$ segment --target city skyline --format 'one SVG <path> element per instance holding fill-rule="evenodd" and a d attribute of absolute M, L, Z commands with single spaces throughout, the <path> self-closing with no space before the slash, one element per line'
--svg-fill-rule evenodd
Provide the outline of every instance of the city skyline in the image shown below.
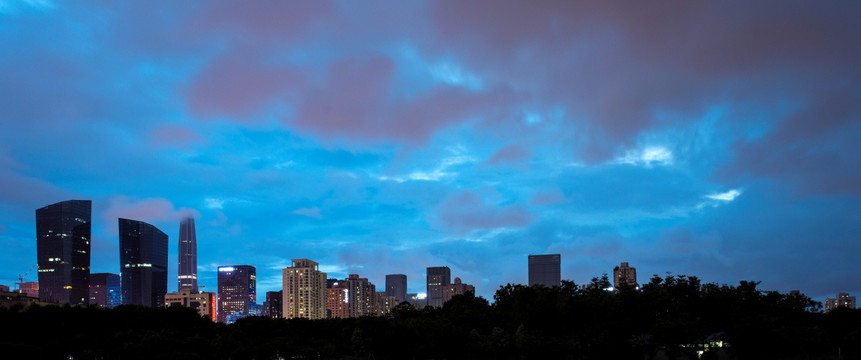
<path fill-rule="evenodd" d="M 120 273 L 118 218 L 142 220 L 170 234 L 167 291 L 176 291 L 178 249 L 175 232 L 183 218 L 195 218 L 199 290 L 215 292 L 218 265 L 256 265 L 258 296 L 282 288 L 282 271 L 294 259 L 313 259 L 331 279 L 360 274 L 381 289 L 387 274 L 406 274 L 408 293 L 426 293 L 426 267 L 445 266 L 488 300 L 501 284 L 528 282 L 528 254 L 561 254 L 561 279 L 583 284 L 625 262 L 636 268 L 640 285 L 654 274 L 693 274 L 706 281 L 732 284 L 742 280 L 761 281 L 761 288 L 784 292 L 797 289 L 820 301 L 839 292 L 861 293 L 861 141 L 861 76 L 856 68 L 861 61 L 861 4 L 849 2 L 591 3 L 564 1 L 267 2 L 92 3 L 85 1 L 0 1 L 0 189 L 0 284 L 11 286 L 37 262 L 36 209 L 68 199 L 91 199 L 90 273 Z M 42 275 L 33 270 L 24 283 Z"/>

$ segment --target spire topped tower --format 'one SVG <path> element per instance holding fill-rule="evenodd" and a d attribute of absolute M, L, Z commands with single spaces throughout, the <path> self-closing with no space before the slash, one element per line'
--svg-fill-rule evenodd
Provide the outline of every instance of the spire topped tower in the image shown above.
<path fill-rule="evenodd" d="M 187 217 L 182 219 L 180 224 L 178 260 L 178 292 L 188 288 L 193 293 L 198 293 L 197 262 L 197 249 L 195 223 L 193 217 Z"/>

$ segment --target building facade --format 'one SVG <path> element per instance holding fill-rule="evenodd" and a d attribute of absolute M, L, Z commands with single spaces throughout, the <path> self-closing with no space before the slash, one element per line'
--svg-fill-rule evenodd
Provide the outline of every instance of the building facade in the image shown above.
<path fill-rule="evenodd" d="M 547 254 L 545 255 L 528 255 L 528 286 L 542 285 L 546 287 L 561 286 L 561 254 Z"/>
<path fill-rule="evenodd" d="M 398 303 L 402 302 L 407 300 L 407 276 L 403 274 L 386 274 L 385 294 L 390 297 L 394 297 Z"/>
<path fill-rule="evenodd" d="M 167 292 L 168 242 L 168 236 L 153 225 L 141 221 L 119 218 L 119 238 L 121 277 L 122 304 L 138 305 L 150 307 L 164 307 L 164 296 Z"/>
<path fill-rule="evenodd" d="M 320 319 L 326 318 L 326 304 L 327 300 L 326 273 L 319 270 L 319 264 L 309 259 L 292 259 L 292 266 L 282 269 L 283 293 L 283 316 L 288 319 L 295 318 Z"/>
<path fill-rule="evenodd" d="M 385 291 L 380 291 L 375 293 L 374 299 L 375 303 L 374 310 L 374 314 L 378 316 L 389 314 L 393 308 L 397 306 L 400 302 L 393 296 L 388 296 Z"/>
<path fill-rule="evenodd" d="M 273 318 L 283 318 L 283 291 L 266 291 L 266 296 L 263 307 L 264 309 L 264 315 Z"/>
<path fill-rule="evenodd" d="M 40 298 L 39 289 L 39 282 L 22 282 L 18 284 L 19 288 L 14 291 L 25 294 L 27 297 Z"/>
<path fill-rule="evenodd" d="M 89 298 L 89 306 L 94 306 L 102 308 L 112 308 L 122 304 L 121 287 L 120 275 L 111 273 L 90 273 Z"/>
<path fill-rule="evenodd" d="M 198 293 L 197 260 L 197 251 L 196 232 L 194 218 L 190 217 L 186 217 L 181 220 L 179 233 L 178 250 L 178 269 L 177 273 L 178 281 L 178 285 L 177 289 L 181 292 L 184 289 L 189 289 L 189 293 Z"/>
<path fill-rule="evenodd" d="M 451 279 L 450 269 L 446 266 L 440 267 L 427 267 L 427 305 L 438 308 L 443 306 L 445 300 L 444 295 L 445 287 L 451 284 L 450 278 Z"/>
<path fill-rule="evenodd" d="M 463 295 L 470 291 L 474 296 L 475 292 L 475 289 L 473 285 L 463 283 L 459 277 L 456 277 L 453 284 L 445 286 L 443 295 L 444 303 L 450 300 L 453 296 L 458 295 Z"/>
<path fill-rule="evenodd" d="M 348 294 L 348 302 L 349 316 L 354 318 L 358 317 L 374 315 L 375 301 L 374 302 L 375 289 L 375 285 L 370 282 L 367 278 L 360 278 L 358 274 L 349 274 L 348 278 L 343 281 L 347 284 Z"/>
<path fill-rule="evenodd" d="M 840 307 L 845 307 L 851 309 L 856 309 L 856 300 L 855 296 L 851 296 L 847 293 L 841 293 L 843 292 L 837 294 L 836 298 L 832 299 L 826 297 L 824 311 L 829 312 L 834 309 Z"/>
<path fill-rule="evenodd" d="M 327 300 L 326 304 L 327 308 L 327 314 L 326 318 L 349 318 L 348 294 L 349 292 L 346 282 L 335 279 L 327 279 Z"/>
<path fill-rule="evenodd" d="M 196 310 L 200 316 L 205 317 L 214 322 L 217 320 L 216 303 L 217 305 L 216 294 L 211 292 L 192 292 L 188 287 L 180 291 L 165 294 L 165 307 L 180 306 L 191 308 Z"/>
<path fill-rule="evenodd" d="M 234 265 L 232 266 L 219 266 L 217 269 L 218 292 L 217 321 L 222 322 L 229 322 L 227 317 L 236 318 L 248 315 L 253 303 L 256 304 L 256 267 L 248 265 Z"/>
<path fill-rule="evenodd" d="M 38 292 L 40 300 L 44 302 L 79 305 L 87 305 L 89 296 L 91 217 L 92 202 L 88 200 L 68 200 L 49 205 L 36 210 L 37 261 L 39 265 L 38 276 L 41 291 Z"/>
<path fill-rule="evenodd" d="M 619 289 L 623 284 L 630 287 L 634 288 L 638 288 L 637 277 L 636 272 L 636 268 L 630 267 L 628 262 L 622 262 L 620 266 L 616 266 L 613 271 L 613 284 L 615 289 Z"/>

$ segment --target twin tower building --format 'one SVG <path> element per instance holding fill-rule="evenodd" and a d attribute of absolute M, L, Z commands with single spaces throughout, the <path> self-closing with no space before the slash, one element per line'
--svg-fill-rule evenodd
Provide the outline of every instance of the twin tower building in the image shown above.
<path fill-rule="evenodd" d="M 36 210 L 37 259 L 40 301 L 76 305 L 90 305 L 91 291 L 90 265 L 91 261 L 91 222 L 92 202 L 88 200 L 69 200 L 49 205 Z M 153 225 L 141 221 L 118 218 L 120 262 L 120 303 L 164 308 L 164 298 L 167 291 L 168 249 L 168 236 Z M 184 218 L 180 224 L 178 288 L 197 292 L 196 236 L 193 218 Z M 107 277 L 117 277 L 117 274 L 98 274 Z"/>

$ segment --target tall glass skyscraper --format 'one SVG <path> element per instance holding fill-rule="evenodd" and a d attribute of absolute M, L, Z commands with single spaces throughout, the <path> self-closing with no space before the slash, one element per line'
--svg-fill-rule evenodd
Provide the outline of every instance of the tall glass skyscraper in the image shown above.
<path fill-rule="evenodd" d="M 227 322 L 228 318 L 233 319 L 249 315 L 249 311 L 252 304 L 256 304 L 256 267 L 248 265 L 235 265 L 233 266 L 219 266 L 217 270 L 218 294 L 217 320 L 220 322 Z"/>
<path fill-rule="evenodd" d="M 91 217 L 92 202 L 88 200 L 68 200 L 36 209 L 37 261 L 39 265 L 38 278 L 40 288 L 39 297 L 41 301 L 65 304 L 87 305 L 89 296 Z"/>
<path fill-rule="evenodd" d="M 178 258 L 178 291 L 185 289 L 190 289 L 191 293 L 198 293 L 196 235 L 194 217 L 185 217 L 180 224 Z"/>
<path fill-rule="evenodd" d="M 529 286 L 538 285 L 542 285 L 548 287 L 561 286 L 561 254 L 549 254 L 547 255 L 528 255 L 528 278 Z"/>
<path fill-rule="evenodd" d="M 398 303 L 406 301 L 407 287 L 407 276 L 403 274 L 387 274 L 385 280 L 386 278 L 386 290 L 385 292 L 386 296 L 394 297 Z"/>
<path fill-rule="evenodd" d="M 131 304 L 152 307 L 164 307 L 164 297 L 167 292 L 168 242 L 168 236 L 153 225 L 141 221 L 119 218 L 119 236 L 122 300 L 122 304 Z"/>
<path fill-rule="evenodd" d="M 451 281 L 450 269 L 446 266 L 441 267 L 427 267 L 427 305 L 438 308 L 442 307 L 445 301 L 444 296 L 444 290 L 445 286 L 449 285 Z"/>

